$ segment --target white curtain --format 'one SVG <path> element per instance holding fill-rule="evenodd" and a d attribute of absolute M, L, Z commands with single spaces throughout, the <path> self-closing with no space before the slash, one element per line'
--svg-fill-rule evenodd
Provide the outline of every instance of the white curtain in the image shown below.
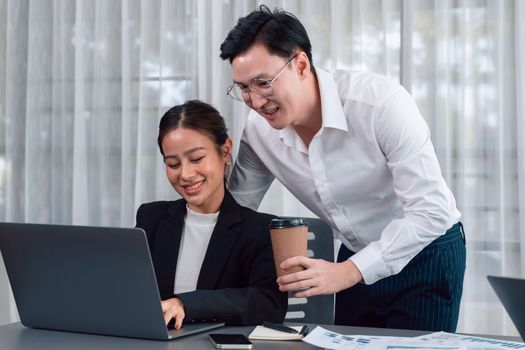
<path fill-rule="evenodd" d="M 156 142 L 158 122 L 165 109 L 194 97 L 214 104 L 223 114 L 237 146 L 248 109 L 224 95 L 231 78 L 229 63 L 219 60 L 219 45 L 237 20 L 262 3 L 286 9 L 299 17 L 311 36 L 314 64 L 329 69 L 339 68 L 372 71 L 390 76 L 411 91 L 430 127 L 443 174 L 455 194 L 466 227 L 468 258 L 459 329 L 462 333 L 517 334 L 487 282 L 486 274 L 525 276 L 525 190 L 525 143 L 519 132 L 525 130 L 525 1 L 488 0 L 334 0 L 246 1 L 224 0 L 0 0 L 0 221 L 8 221 L 117 226 L 133 226 L 135 210 L 141 202 L 178 198 L 166 180 Z M 274 183 L 259 210 L 282 215 L 309 215 L 308 211 L 278 184 Z M 0 324 L 14 321 L 18 318 L 3 265 L 0 269 Z"/>

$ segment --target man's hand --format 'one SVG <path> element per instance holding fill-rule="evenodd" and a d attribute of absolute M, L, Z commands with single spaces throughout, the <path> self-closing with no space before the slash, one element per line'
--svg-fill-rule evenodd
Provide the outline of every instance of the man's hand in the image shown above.
<path fill-rule="evenodd" d="M 182 301 L 178 298 L 170 298 L 161 302 L 162 310 L 164 314 L 164 321 L 167 326 L 171 319 L 175 319 L 174 329 L 180 329 L 183 321 L 185 317 L 184 305 Z"/>
<path fill-rule="evenodd" d="M 302 290 L 294 293 L 294 297 L 308 297 L 316 295 L 329 295 L 351 287 L 363 280 L 362 274 L 353 262 L 349 260 L 339 263 L 333 263 L 319 259 L 313 259 L 302 256 L 298 256 L 287 259 L 281 263 L 281 268 L 288 268 L 298 265 L 304 266 L 305 270 L 285 275 L 278 278 L 277 282 L 281 291 L 291 291 Z"/>

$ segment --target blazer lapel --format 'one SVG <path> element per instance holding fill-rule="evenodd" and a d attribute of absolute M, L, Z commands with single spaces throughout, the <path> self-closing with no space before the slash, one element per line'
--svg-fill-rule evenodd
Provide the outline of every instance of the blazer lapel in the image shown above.
<path fill-rule="evenodd" d="M 153 248 L 156 253 L 153 261 L 160 293 L 162 300 L 174 294 L 174 286 L 176 266 L 178 258 L 183 227 L 186 210 L 185 201 L 181 200 L 176 202 L 169 209 L 169 215 L 163 220 L 159 222 L 158 230 L 155 239 Z"/>
<path fill-rule="evenodd" d="M 240 233 L 240 225 L 236 225 L 241 222 L 240 207 L 235 201 L 229 192 L 225 190 L 225 196 L 221 208 L 217 223 L 213 231 L 203 263 L 201 268 L 197 285 L 197 289 L 214 289 L 227 261 L 231 251 Z"/>

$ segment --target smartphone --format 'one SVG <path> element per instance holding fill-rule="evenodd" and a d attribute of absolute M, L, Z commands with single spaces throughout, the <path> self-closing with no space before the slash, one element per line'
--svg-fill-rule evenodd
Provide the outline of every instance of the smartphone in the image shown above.
<path fill-rule="evenodd" d="M 213 333 L 209 334 L 209 338 L 214 347 L 220 349 L 252 349 L 253 345 L 245 335 L 239 334 L 223 334 Z"/>

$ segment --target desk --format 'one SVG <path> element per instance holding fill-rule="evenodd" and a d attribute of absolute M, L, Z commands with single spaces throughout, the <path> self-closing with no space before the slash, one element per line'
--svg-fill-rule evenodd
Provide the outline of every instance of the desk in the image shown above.
<path fill-rule="evenodd" d="M 178 350 L 182 349 L 199 350 L 209 350 L 214 349 L 209 341 L 206 333 L 197 334 L 171 341 L 162 341 L 104 336 L 42 330 L 27 328 L 20 323 L 13 323 L 0 327 L 0 350 L 67 350 L 71 349 L 80 350 L 111 350 L 115 349 L 138 350 Z M 327 325 L 323 327 L 342 334 L 379 335 L 402 336 L 416 336 L 431 333 L 423 331 L 353 327 Z M 287 349 L 292 350 L 312 350 L 317 348 L 301 341 L 253 341 L 255 350 Z M 225 327 L 210 331 L 220 333 L 239 333 L 248 335 L 254 327 Z M 496 337 L 503 340 L 521 341 L 516 337 Z"/>

